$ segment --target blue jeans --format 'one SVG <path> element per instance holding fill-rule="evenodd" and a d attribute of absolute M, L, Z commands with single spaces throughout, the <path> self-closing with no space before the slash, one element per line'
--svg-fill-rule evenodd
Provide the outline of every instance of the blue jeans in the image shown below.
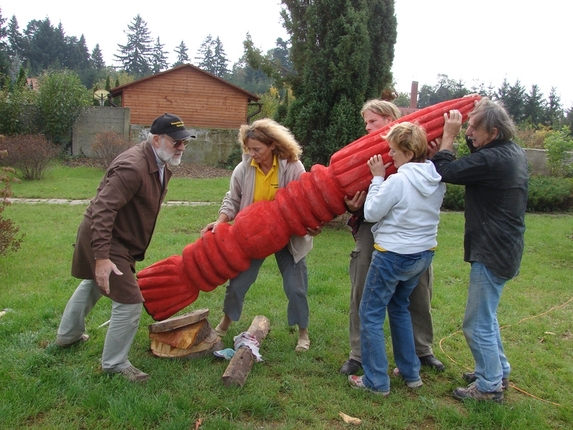
<path fill-rule="evenodd" d="M 374 251 L 372 261 L 368 273 L 360 306 L 361 334 L 361 353 L 364 372 L 363 382 L 365 386 L 374 391 L 389 391 L 390 381 L 388 374 L 388 362 L 385 349 L 384 324 L 387 308 L 389 319 L 395 362 L 403 378 L 408 382 L 414 382 L 419 380 L 420 361 L 416 355 L 411 318 L 408 308 L 410 294 L 417 284 L 420 277 L 428 268 L 432 262 L 434 251 L 427 251 L 406 255 L 389 252 Z"/>
<path fill-rule="evenodd" d="M 467 301 L 463 325 L 463 331 L 467 342 L 475 361 L 476 385 L 479 391 L 490 392 L 500 390 L 502 377 L 509 377 L 510 367 L 501 340 L 497 317 L 497 311 L 502 291 L 507 279 L 496 276 L 486 266 L 478 262 L 472 262 L 471 267 Z"/>

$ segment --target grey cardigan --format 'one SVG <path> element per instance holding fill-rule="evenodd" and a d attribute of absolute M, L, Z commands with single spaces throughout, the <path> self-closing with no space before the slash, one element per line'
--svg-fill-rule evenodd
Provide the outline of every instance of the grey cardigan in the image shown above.
<path fill-rule="evenodd" d="M 256 169 L 251 164 L 252 158 L 247 154 L 243 154 L 242 160 L 235 168 L 231 177 L 230 188 L 223 200 L 219 213 L 225 214 L 230 221 L 234 220 L 238 213 L 249 205 L 253 203 L 254 190 Z M 303 164 L 299 161 L 289 162 L 283 159 L 279 159 L 279 188 L 284 188 L 290 182 L 294 180 L 298 180 L 305 171 Z M 288 248 L 297 263 L 309 253 L 313 246 L 313 240 L 311 236 L 307 235 L 301 237 L 294 234 L 289 241 Z"/>

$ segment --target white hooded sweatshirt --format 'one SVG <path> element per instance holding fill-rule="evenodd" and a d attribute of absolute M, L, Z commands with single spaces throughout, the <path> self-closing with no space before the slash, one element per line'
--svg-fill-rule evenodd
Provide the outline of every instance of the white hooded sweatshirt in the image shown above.
<path fill-rule="evenodd" d="M 439 214 L 446 188 L 432 162 L 428 160 L 424 163 L 408 162 L 401 166 L 395 174 L 391 175 L 385 180 L 380 176 L 373 177 L 364 206 L 365 221 L 377 223 L 372 227 L 375 243 L 380 247 L 386 250 L 401 254 L 412 254 L 435 248 L 437 244 L 437 230 L 439 222 Z"/>

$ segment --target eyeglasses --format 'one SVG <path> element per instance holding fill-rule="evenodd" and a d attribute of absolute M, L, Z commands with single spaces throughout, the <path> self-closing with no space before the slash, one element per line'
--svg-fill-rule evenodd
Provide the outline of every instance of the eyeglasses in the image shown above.
<path fill-rule="evenodd" d="M 188 144 L 189 142 L 189 140 L 172 140 L 169 137 L 170 143 L 172 143 L 173 147 L 177 149 L 179 147 L 183 146 L 184 149 Z M 165 134 L 164 136 L 166 136 Z"/>

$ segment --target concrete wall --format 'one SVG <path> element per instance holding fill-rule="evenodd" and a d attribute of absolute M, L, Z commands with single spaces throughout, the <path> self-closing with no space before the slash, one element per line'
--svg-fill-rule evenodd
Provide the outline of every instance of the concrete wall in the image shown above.
<path fill-rule="evenodd" d="M 546 150 L 543 149 L 525 148 L 526 155 L 530 173 L 532 175 L 550 176 L 550 171 L 549 167 L 547 163 Z"/>
<path fill-rule="evenodd" d="M 91 147 L 95 140 L 96 134 L 102 132 L 115 132 L 127 138 L 129 134 L 130 112 L 130 108 L 100 107 L 89 107 L 82 112 L 76 121 L 74 125 L 72 137 L 72 156 L 93 156 Z"/>

